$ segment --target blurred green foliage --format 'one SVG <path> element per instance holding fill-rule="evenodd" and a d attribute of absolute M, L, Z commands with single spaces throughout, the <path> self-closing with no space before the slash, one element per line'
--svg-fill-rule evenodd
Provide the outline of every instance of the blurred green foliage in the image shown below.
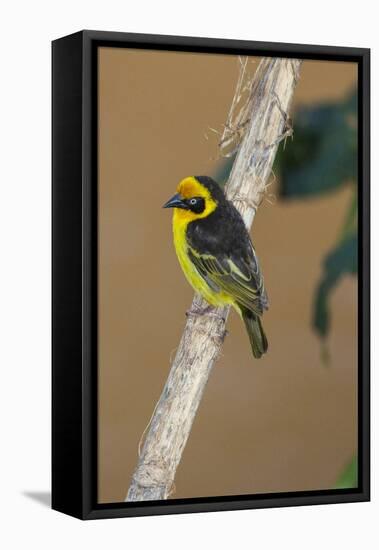
<path fill-rule="evenodd" d="M 323 268 L 323 274 L 316 291 L 313 313 L 313 325 L 321 337 L 326 337 L 330 327 L 330 314 L 328 304 L 330 293 L 343 275 L 348 274 L 357 275 L 357 235 L 354 234 L 341 242 L 328 254 L 324 261 Z"/>
<path fill-rule="evenodd" d="M 312 319 L 312 325 L 321 338 L 326 339 L 330 328 L 330 311 L 329 302 L 331 293 L 342 277 L 347 274 L 356 275 L 358 266 L 357 209 L 357 167 L 358 159 L 357 128 L 357 94 L 355 90 L 345 100 L 303 107 L 295 113 L 294 138 L 292 143 L 278 152 L 275 163 L 274 170 L 280 178 L 280 195 L 285 200 L 310 198 L 335 191 L 346 185 L 353 185 L 354 191 L 351 202 L 342 225 L 342 229 L 334 247 L 327 255 L 323 262 L 323 273 L 315 291 Z"/>
<path fill-rule="evenodd" d="M 346 466 L 339 478 L 336 484 L 335 489 L 343 489 L 354 488 L 358 486 L 358 468 L 357 459 L 355 456 L 350 463 Z"/>
<path fill-rule="evenodd" d="M 355 89 L 344 100 L 301 107 L 294 113 L 294 136 L 279 147 L 273 169 L 280 182 L 279 195 L 282 200 L 304 200 L 336 191 L 347 185 L 354 187 L 351 201 L 341 225 L 341 230 L 331 251 L 327 254 L 322 263 L 322 274 L 315 291 L 312 315 L 312 326 L 322 340 L 322 359 L 327 364 L 329 355 L 325 343 L 326 338 L 330 330 L 330 294 L 344 275 L 357 275 L 358 263 L 357 203 L 358 144 L 357 135 L 357 93 Z M 342 473 L 336 484 L 336 488 L 352 488 L 357 486 L 357 459 L 353 458 Z M 234 157 L 224 160 L 214 176 L 223 187 L 227 180 L 234 161 Z"/>
<path fill-rule="evenodd" d="M 216 171 L 214 176 L 216 181 L 218 182 L 221 187 L 224 187 L 228 179 L 235 159 L 235 155 L 234 155 L 229 158 L 224 159 L 219 165 Z"/>
<path fill-rule="evenodd" d="M 287 142 L 287 148 L 281 147 L 275 159 L 274 172 L 280 174 L 281 182 L 280 193 L 283 198 L 302 198 L 333 191 L 350 181 L 356 181 L 357 177 L 357 95 L 355 91 L 342 102 L 325 103 L 301 108 L 295 113 L 294 138 L 292 143 Z"/>
<path fill-rule="evenodd" d="M 354 186 L 353 196 L 335 245 L 323 260 L 323 273 L 315 291 L 315 295 L 312 316 L 312 326 L 323 340 L 327 337 L 330 327 L 330 311 L 329 302 L 331 293 L 342 277 L 347 274 L 356 275 L 358 262 L 357 223 L 357 161 L 358 157 L 357 132 L 357 93 L 355 89 L 344 100 L 301 107 L 294 113 L 294 139 L 287 139 L 285 144 L 279 147 L 276 157 L 273 170 L 280 180 L 279 196 L 284 200 L 311 199 L 316 196 L 336 191 L 346 185 Z M 216 180 L 223 186 L 227 182 L 234 160 L 234 156 L 221 163 L 215 175 Z"/>
<path fill-rule="evenodd" d="M 285 147 L 281 147 L 275 159 L 274 172 L 280 177 L 280 195 L 283 200 L 310 198 L 335 191 L 347 185 L 353 185 L 353 194 L 334 247 L 323 260 L 321 278 L 315 290 L 312 317 L 312 325 L 323 341 L 321 357 L 326 364 L 329 360 L 329 354 L 324 343 L 330 329 L 330 294 L 344 275 L 357 275 L 358 265 L 357 204 L 358 147 L 357 132 L 357 93 L 355 89 L 345 100 L 304 107 L 296 112 L 294 118 L 294 140 Z M 336 488 L 344 489 L 357 487 L 357 459 L 355 456 L 343 471 L 336 484 Z"/>

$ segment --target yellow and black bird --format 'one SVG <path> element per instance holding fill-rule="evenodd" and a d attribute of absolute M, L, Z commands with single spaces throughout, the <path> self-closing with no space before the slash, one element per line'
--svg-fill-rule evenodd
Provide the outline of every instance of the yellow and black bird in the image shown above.
<path fill-rule="evenodd" d="M 212 178 L 205 176 L 192 176 L 184 179 L 179 183 L 176 194 L 165 204 L 163 208 L 174 208 L 173 219 L 173 232 L 175 248 L 180 264 L 187 279 L 194 289 L 198 292 L 213 306 L 232 305 L 243 319 L 248 333 L 254 357 L 259 358 L 268 350 L 268 343 L 260 319 L 264 310 L 268 308 L 268 301 L 257 257 L 242 217 L 231 202 L 227 200 L 221 188 Z"/>

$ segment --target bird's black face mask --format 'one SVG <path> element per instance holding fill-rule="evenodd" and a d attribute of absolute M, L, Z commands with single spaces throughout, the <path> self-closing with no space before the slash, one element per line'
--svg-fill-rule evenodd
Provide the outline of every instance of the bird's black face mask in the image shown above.
<path fill-rule="evenodd" d="M 183 199 L 179 194 L 175 194 L 170 200 L 163 205 L 163 208 L 179 208 L 187 210 L 191 210 L 193 212 L 197 214 L 201 214 L 205 208 L 205 199 L 202 197 L 194 197 L 187 199 Z"/>

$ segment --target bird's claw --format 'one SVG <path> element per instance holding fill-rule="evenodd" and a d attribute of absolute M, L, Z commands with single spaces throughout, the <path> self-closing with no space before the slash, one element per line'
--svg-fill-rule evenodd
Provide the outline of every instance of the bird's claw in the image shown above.
<path fill-rule="evenodd" d="M 205 307 L 201 307 L 196 305 L 192 305 L 190 309 L 186 311 L 186 315 L 187 317 L 194 316 L 207 316 L 216 318 L 225 322 L 226 319 L 222 316 L 216 312 L 214 310 L 213 306 L 209 305 Z"/>

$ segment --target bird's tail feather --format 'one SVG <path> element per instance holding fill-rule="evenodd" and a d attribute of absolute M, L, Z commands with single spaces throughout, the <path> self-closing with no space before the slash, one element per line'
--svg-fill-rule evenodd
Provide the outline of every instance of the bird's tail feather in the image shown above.
<path fill-rule="evenodd" d="M 259 358 L 267 352 L 268 346 L 268 342 L 261 323 L 260 317 L 256 315 L 252 312 L 246 309 L 242 309 L 242 315 L 249 338 L 253 354 L 255 358 Z"/>

